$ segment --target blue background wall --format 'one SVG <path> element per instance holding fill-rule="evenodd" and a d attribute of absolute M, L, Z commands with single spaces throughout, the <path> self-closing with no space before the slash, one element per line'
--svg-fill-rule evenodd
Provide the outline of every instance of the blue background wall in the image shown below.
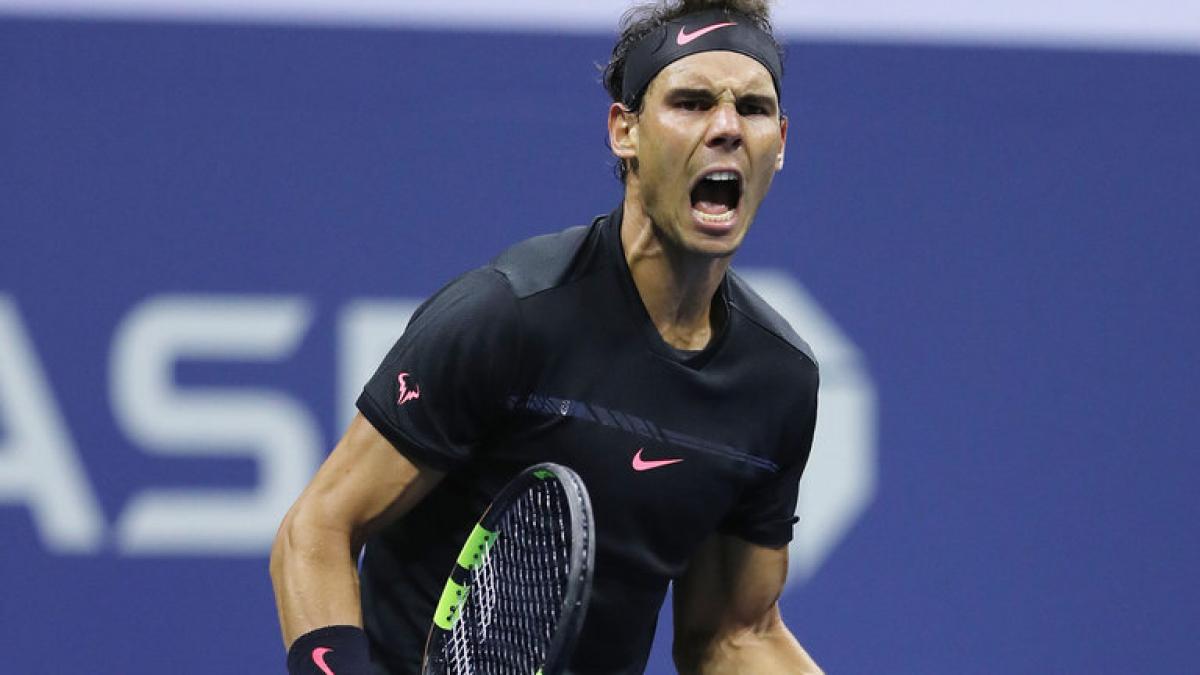
<path fill-rule="evenodd" d="M 1191 672 L 1200 610 L 1197 471 L 1200 358 L 1200 57 L 1184 55 L 807 42 L 790 46 L 784 101 L 792 122 L 788 160 L 737 264 L 787 268 L 815 296 L 863 352 L 879 394 L 879 488 L 871 507 L 812 579 L 782 599 L 789 625 L 831 673 Z M 603 138 L 606 103 L 595 68 L 610 47 L 607 38 L 386 30 L 21 20 L 0 18 L 0 293 L 13 299 L 110 528 L 133 495 L 149 487 L 255 485 L 252 461 L 152 457 L 121 431 L 109 399 L 110 351 L 119 322 L 140 302 L 159 293 L 276 294 L 306 298 L 316 314 L 296 354 L 281 364 L 184 363 L 175 372 L 182 386 L 260 386 L 302 399 L 330 445 L 337 437 L 335 315 L 355 297 L 423 296 L 518 239 L 584 221 L 619 200 Z M 0 506 L 1 636 L 8 672 L 203 673 L 283 672 L 265 556 L 123 556 L 108 538 L 93 554 L 49 552 L 22 501 L 9 492 Z M 661 642 L 649 672 L 672 673 Z M 0 417 L 0 443 L 18 421 Z"/>

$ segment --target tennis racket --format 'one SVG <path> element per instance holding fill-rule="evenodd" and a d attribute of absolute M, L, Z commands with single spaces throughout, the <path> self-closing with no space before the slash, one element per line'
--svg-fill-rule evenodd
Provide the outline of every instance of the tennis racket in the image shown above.
<path fill-rule="evenodd" d="M 581 478 L 569 468 L 550 462 L 528 467 L 500 491 L 466 541 L 442 593 L 426 645 L 422 675 L 558 675 L 565 670 L 585 615 L 591 588 L 595 541 L 590 499 Z"/>

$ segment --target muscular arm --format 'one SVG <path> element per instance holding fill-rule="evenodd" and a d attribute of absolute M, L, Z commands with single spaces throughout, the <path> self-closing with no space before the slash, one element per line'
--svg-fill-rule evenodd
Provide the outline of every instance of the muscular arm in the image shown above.
<path fill-rule="evenodd" d="M 720 675 L 741 673 L 772 674 L 816 674 L 822 672 L 783 623 L 777 604 L 787 572 L 787 548 L 772 549 L 754 545 L 732 536 L 715 535 L 704 543 L 693 558 L 685 575 L 676 584 L 674 594 L 674 660 L 681 675 Z"/>
<path fill-rule="evenodd" d="M 365 539 L 379 526 L 407 512 L 431 490 L 444 475 L 440 472 L 417 466 L 400 453 L 360 415 L 355 417 L 346 433 L 286 515 L 274 541 L 271 553 L 270 569 L 285 647 L 307 632 L 328 625 L 362 625 L 357 573 L 357 558 Z"/>

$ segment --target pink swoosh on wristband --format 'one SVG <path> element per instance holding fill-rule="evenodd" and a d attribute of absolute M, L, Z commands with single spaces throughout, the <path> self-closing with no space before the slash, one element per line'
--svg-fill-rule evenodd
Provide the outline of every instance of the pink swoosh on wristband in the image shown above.
<path fill-rule="evenodd" d="M 326 675 L 336 675 L 329 666 L 325 663 L 325 655 L 333 650 L 331 648 L 323 647 L 318 647 L 313 650 L 311 656 L 313 661 L 321 670 Z"/>

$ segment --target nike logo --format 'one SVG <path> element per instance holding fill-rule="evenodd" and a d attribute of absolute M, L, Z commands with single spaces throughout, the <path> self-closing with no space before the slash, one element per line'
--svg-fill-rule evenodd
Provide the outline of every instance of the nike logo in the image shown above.
<path fill-rule="evenodd" d="M 311 656 L 313 661 L 321 670 L 326 675 L 335 675 L 331 668 L 325 663 L 325 655 L 333 650 L 331 648 L 323 647 L 319 647 L 314 649 Z"/>
<path fill-rule="evenodd" d="M 691 33 L 686 33 L 686 27 L 681 27 L 676 39 L 676 43 L 681 46 L 685 45 L 698 38 L 708 33 L 724 27 L 736 25 L 736 22 L 726 22 L 711 25 L 697 30 Z"/>
<path fill-rule="evenodd" d="M 642 459 L 643 448 L 639 448 L 632 460 L 632 468 L 636 471 L 645 471 L 685 461 L 681 458 L 661 460 L 646 460 Z"/>

